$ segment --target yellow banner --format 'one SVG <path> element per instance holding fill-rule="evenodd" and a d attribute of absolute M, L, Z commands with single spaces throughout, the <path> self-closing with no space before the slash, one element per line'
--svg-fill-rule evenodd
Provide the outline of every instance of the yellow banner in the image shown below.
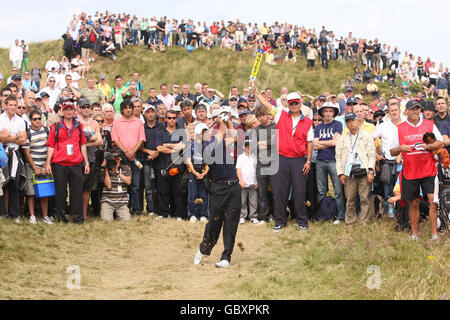
<path fill-rule="evenodd" d="M 256 80 L 257 75 L 260 67 L 261 62 L 263 58 L 264 51 L 262 49 L 258 49 L 254 64 L 251 71 L 250 80 Z"/>

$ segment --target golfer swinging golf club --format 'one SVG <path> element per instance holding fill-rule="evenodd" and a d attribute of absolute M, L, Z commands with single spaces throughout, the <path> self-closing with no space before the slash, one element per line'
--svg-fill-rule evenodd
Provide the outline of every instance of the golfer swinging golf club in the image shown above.
<path fill-rule="evenodd" d="M 194 265 L 200 264 L 204 255 L 210 255 L 211 251 L 217 242 L 223 225 L 223 233 L 224 249 L 220 261 L 214 265 L 218 268 L 225 268 L 229 266 L 234 245 L 240 216 L 241 206 L 241 189 L 235 168 L 234 162 L 232 157 L 233 153 L 226 149 L 230 146 L 233 146 L 236 139 L 236 134 L 231 119 L 225 114 L 216 118 L 215 122 L 219 129 L 217 133 L 213 135 L 208 145 L 205 149 L 205 159 L 210 168 L 211 179 L 212 181 L 209 192 L 209 220 L 206 226 L 203 239 L 194 257 Z"/>

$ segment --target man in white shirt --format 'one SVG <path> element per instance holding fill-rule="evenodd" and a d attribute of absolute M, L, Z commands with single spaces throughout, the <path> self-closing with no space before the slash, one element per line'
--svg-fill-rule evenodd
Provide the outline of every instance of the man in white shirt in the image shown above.
<path fill-rule="evenodd" d="M 55 55 L 51 55 L 51 56 L 50 60 L 46 62 L 45 68 L 48 74 L 54 67 L 57 71 L 59 69 L 59 65 L 58 61 L 55 60 Z"/>
<path fill-rule="evenodd" d="M 11 63 L 13 67 L 20 68 L 21 68 L 23 56 L 23 50 L 19 43 L 19 41 L 17 38 L 15 41 L 15 45 L 14 45 L 10 48 L 10 52 L 9 57 Z"/>
<path fill-rule="evenodd" d="M 384 122 L 376 126 L 375 130 L 372 134 L 373 139 L 377 139 L 381 138 L 382 145 L 381 150 L 377 146 L 377 161 L 383 161 L 383 170 L 388 170 L 392 173 L 394 168 L 397 165 L 395 156 L 391 156 L 390 151 L 395 136 L 397 132 L 397 126 L 404 121 L 401 116 L 401 111 L 398 100 L 397 98 L 393 97 L 388 100 L 388 117 Z M 392 174 L 390 176 L 390 181 L 383 181 L 384 191 L 384 212 L 388 213 L 388 199 L 393 197 L 393 191 L 397 178 L 397 174 Z M 388 169 L 384 168 L 385 165 Z"/>
<path fill-rule="evenodd" d="M 167 108 L 167 110 L 171 110 L 175 104 L 175 98 L 171 95 L 168 92 L 168 88 L 167 84 L 163 83 L 160 87 L 161 94 L 160 94 L 156 97 L 161 100 Z"/>
<path fill-rule="evenodd" d="M 8 169 L 9 176 L 4 177 L 8 180 L 4 186 L 5 193 L 9 194 L 8 201 L 8 216 L 12 218 L 16 223 L 20 223 L 19 212 L 20 203 L 19 196 L 20 180 L 23 176 L 19 174 L 18 170 L 21 160 L 18 154 L 18 148 L 26 143 L 26 138 L 25 123 L 23 119 L 16 114 L 18 103 L 17 99 L 11 96 L 6 99 L 6 108 L 4 113 L 0 115 L 0 141 L 7 146 L 5 149 L 6 153 L 13 157 L 12 164 Z M 19 183 L 15 181 L 19 179 Z M 21 164 L 23 168 L 23 162 Z"/>
<path fill-rule="evenodd" d="M 53 110 L 53 108 L 56 103 L 57 102 L 61 92 L 60 90 L 56 88 L 56 78 L 52 76 L 48 78 L 48 87 L 42 89 L 41 92 L 46 92 L 49 96 L 49 105 L 52 110 Z"/>

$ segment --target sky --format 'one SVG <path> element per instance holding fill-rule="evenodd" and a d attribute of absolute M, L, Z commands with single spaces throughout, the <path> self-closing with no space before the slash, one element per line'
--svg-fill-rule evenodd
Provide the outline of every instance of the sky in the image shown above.
<path fill-rule="evenodd" d="M 117 13 L 124 12 L 149 17 L 153 16 L 160 17 L 192 19 L 196 21 L 205 21 L 209 23 L 216 20 L 235 21 L 237 17 L 243 22 L 261 23 L 286 22 L 320 30 L 323 25 L 338 36 L 346 36 L 350 30 L 356 38 L 377 39 L 382 43 L 398 46 L 401 52 L 407 51 L 425 59 L 429 57 L 438 64 L 442 62 L 446 66 L 450 66 L 450 23 L 448 17 L 450 10 L 450 2 L 445 0 L 378 0 L 374 1 L 340 0 L 301 1 L 271 0 L 249 1 L 242 0 L 214 1 L 195 0 L 187 1 L 178 0 L 164 1 L 152 1 L 118 0 L 98 1 L 86 0 L 57 3 L 49 0 L 41 0 L 36 8 L 36 1 L 22 0 L 19 8 L 13 4 L 5 4 L 0 21 L 0 47 L 10 47 L 16 39 L 23 39 L 30 42 L 59 39 L 66 30 L 67 23 L 73 13 L 85 12 L 90 13 L 109 11 Z"/>

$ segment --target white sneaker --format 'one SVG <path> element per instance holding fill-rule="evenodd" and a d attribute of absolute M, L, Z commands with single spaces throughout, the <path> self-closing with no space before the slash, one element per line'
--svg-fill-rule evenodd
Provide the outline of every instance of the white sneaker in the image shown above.
<path fill-rule="evenodd" d="M 37 220 L 35 216 L 33 214 L 31 217 L 30 215 L 29 222 L 32 224 L 37 224 Z"/>
<path fill-rule="evenodd" d="M 54 222 L 55 220 L 53 216 L 48 216 L 51 222 Z"/>
<path fill-rule="evenodd" d="M 52 225 L 53 223 L 51 219 L 47 216 L 43 218 L 43 222 L 48 223 L 46 224 Z"/>
<path fill-rule="evenodd" d="M 194 256 L 194 265 L 196 265 L 200 264 L 202 260 L 204 255 L 200 252 L 200 249 L 198 249 Z"/>
<path fill-rule="evenodd" d="M 253 224 L 258 224 L 259 222 L 259 220 L 255 218 L 252 218 L 251 221 Z"/>
<path fill-rule="evenodd" d="M 413 234 L 411 236 L 411 240 L 414 241 L 418 241 L 418 236 Z"/>
<path fill-rule="evenodd" d="M 267 222 L 263 220 L 261 221 L 260 221 L 256 224 L 259 225 L 265 225 L 266 223 Z"/>
<path fill-rule="evenodd" d="M 338 220 L 336 220 L 332 223 L 335 225 L 339 225 L 340 224 L 340 220 L 336 219 Z"/>
<path fill-rule="evenodd" d="M 230 263 L 228 262 L 230 261 L 224 260 L 220 260 L 222 261 L 218 262 L 215 264 L 216 268 L 224 268 L 228 267 Z"/>
<path fill-rule="evenodd" d="M 200 222 L 206 222 L 209 220 L 205 217 L 203 215 L 200 219 Z"/>
<path fill-rule="evenodd" d="M 176 221 L 182 221 L 184 220 L 180 217 L 178 217 L 177 216 Z"/>
<path fill-rule="evenodd" d="M 164 219 L 164 217 L 160 215 L 155 219 L 160 220 Z"/>
<path fill-rule="evenodd" d="M 197 220 L 198 219 L 194 216 L 191 216 L 190 221 L 190 222 L 195 223 Z"/>
<path fill-rule="evenodd" d="M 156 213 L 152 212 L 149 212 L 148 215 L 150 216 L 152 216 Z"/>
<path fill-rule="evenodd" d="M 436 234 L 432 236 L 431 241 L 437 241 L 435 242 L 439 241 L 440 237 L 439 239 L 439 236 Z"/>
<path fill-rule="evenodd" d="M 20 224 L 22 222 L 20 218 L 21 217 L 16 217 L 18 218 L 14 219 L 14 222 L 18 224 Z"/>
<path fill-rule="evenodd" d="M 245 224 L 245 222 L 246 222 L 244 218 L 240 218 L 239 223 L 240 224 Z"/>

